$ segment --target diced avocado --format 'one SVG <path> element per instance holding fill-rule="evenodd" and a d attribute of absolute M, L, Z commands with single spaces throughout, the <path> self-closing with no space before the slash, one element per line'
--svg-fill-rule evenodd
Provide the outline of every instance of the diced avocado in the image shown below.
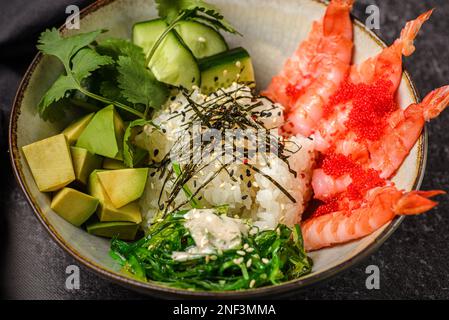
<path fill-rule="evenodd" d="M 63 133 L 55 136 L 39 141 L 23 147 L 22 149 L 38 188 L 42 192 L 50 192 L 58 190 L 64 187 L 75 180 L 75 175 L 68 143 Z"/>
<path fill-rule="evenodd" d="M 95 114 L 96 113 L 91 113 L 75 121 L 71 124 L 65 129 L 62 132 L 66 137 L 70 145 L 73 145 L 90 122 L 94 116 Z"/>
<path fill-rule="evenodd" d="M 191 20 L 184 20 L 186 21 L 181 21 L 176 25 L 175 29 L 183 41 L 197 59 L 204 58 L 228 50 L 228 47 L 222 35 L 213 28 L 204 24 Z"/>
<path fill-rule="evenodd" d="M 123 122 L 113 105 L 111 105 L 98 111 L 77 140 L 76 146 L 87 149 L 92 153 L 111 158 L 120 159 L 122 158 L 122 144 L 125 127 Z"/>
<path fill-rule="evenodd" d="M 105 158 L 103 162 L 103 169 L 114 170 L 127 168 L 123 161 L 107 158 Z"/>
<path fill-rule="evenodd" d="M 72 158 L 76 179 L 79 182 L 84 185 L 86 185 L 88 181 L 89 175 L 96 169 L 101 169 L 103 158 L 90 152 L 86 149 L 72 146 L 71 151 Z"/>
<path fill-rule="evenodd" d="M 87 232 L 94 235 L 109 238 L 117 237 L 118 239 L 127 240 L 134 240 L 139 227 L 139 225 L 135 223 L 129 222 L 98 222 L 87 225 Z"/>
<path fill-rule="evenodd" d="M 216 55 L 205 58 L 199 61 L 199 63 L 201 74 L 201 92 L 204 94 L 209 94 L 220 88 L 225 88 L 230 86 L 234 82 L 255 84 L 255 79 L 254 72 L 250 56 L 246 50 L 239 47 Z"/>
<path fill-rule="evenodd" d="M 156 50 L 148 65 L 157 80 L 178 87 L 183 87 L 187 89 L 191 89 L 193 85 L 199 86 L 200 82 L 200 74 L 197 62 L 193 54 L 184 44 L 180 39 L 178 34 L 173 30 L 166 35 L 164 39 Z M 132 35 L 133 43 L 143 48 L 146 55 L 150 52 L 153 46 L 162 34 L 167 28 L 167 23 L 161 19 L 155 19 L 153 20 L 136 23 L 133 27 Z"/>
<path fill-rule="evenodd" d="M 71 188 L 66 187 L 59 191 L 53 198 L 51 204 L 51 208 L 64 219 L 76 226 L 81 226 L 84 222 L 88 220 L 91 215 L 95 212 L 99 203 L 99 200 L 93 197 L 83 193 Z"/>
<path fill-rule="evenodd" d="M 138 199 L 142 196 L 146 184 L 148 173 L 148 168 L 137 168 L 135 169 L 126 169 L 106 171 L 102 171 L 97 173 L 98 178 L 102 186 L 115 208 L 120 208 Z"/>
<path fill-rule="evenodd" d="M 127 221 L 136 223 L 140 223 L 142 220 L 141 214 L 139 206 L 137 202 L 133 202 L 126 205 L 118 209 L 114 207 L 105 191 L 102 186 L 98 178 L 98 174 L 102 170 L 96 170 L 90 175 L 89 179 L 88 190 L 89 194 L 99 199 L 100 203 L 97 209 L 97 214 L 101 222 L 114 221 Z"/>

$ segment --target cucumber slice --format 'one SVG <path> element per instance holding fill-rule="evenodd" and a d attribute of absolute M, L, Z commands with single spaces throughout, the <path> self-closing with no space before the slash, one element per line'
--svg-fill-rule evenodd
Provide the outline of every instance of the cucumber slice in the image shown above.
<path fill-rule="evenodd" d="M 203 94 L 209 94 L 220 88 L 229 87 L 234 82 L 251 82 L 253 86 L 255 83 L 255 77 L 251 59 L 249 53 L 243 48 L 240 47 L 200 60 L 199 65 L 201 72 L 201 90 Z"/>
<path fill-rule="evenodd" d="M 182 21 L 177 24 L 178 25 L 174 28 L 186 45 L 197 59 L 208 57 L 228 50 L 228 47 L 222 35 L 213 28 L 195 21 Z"/>
<path fill-rule="evenodd" d="M 200 72 L 195 58 L 191 52 L 182 42 L 174 31 L 170 31 L 157 49 L 149 64 L 149 67 L 157 79 L 162 82 L 175 86 L 191 89 L 193 85 L 199 86 L 200 80 Z M 154 44 L 167 27 L 166 22 L 160 19 L 157 19 L 138 23 L 133 26 L 132 38 L 134 44 L 141 46 L 146 54 L 150 51 Z"/>

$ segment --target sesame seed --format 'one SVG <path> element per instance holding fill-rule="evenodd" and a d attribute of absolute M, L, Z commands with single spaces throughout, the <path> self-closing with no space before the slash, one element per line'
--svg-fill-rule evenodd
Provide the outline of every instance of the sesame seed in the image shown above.
<path fill-rule="evenodd" d="M 238 254 L 242 256 L 243 256 L 247 253 L 245 251 L 239 250 L 238 249 L 237 254 Z"/>
<path fill-rule="evenodd" d="M 247 248 L 246 250 L 249 254 L 250 253 L 254 251 L 254 248 L 250 247 L 251 248 Z"/>
<path fill-rule="evenodd" d="M 217 257 L 216 255 L 212 255 L 211 257 L 210 255 L 210 260 L 214 261 L 215 259 L 216 261 Z"/>
<path fill-rule="evenodd" d="M 245 249 L 247 249 L 249 246 L 246 242 L 243 247 Z"/>
<path fill-rule="evenodd" d="M 241 257 L 239 258 L 233 259 L 233 262 L 238 265 L 242 263 L 243 262 L 243 258 Z"/>
<path fill-rule="evenodd" d="M 253 278 L 250 282 L 249 287 L 252 288 L 253 288 L 256 282 Z"/>
<path fill-rule="evenodd" d="M 262 258 L 262 262 L 265 264 L 268 264 L 269 262 L 270 261 L 266 258 Z"/>
<path fill-rule="evenodd" d="M 247 262 L 246 264 L 247 268 L 251 267 L 252 263 L 252 259 L 250 258 Z"/>

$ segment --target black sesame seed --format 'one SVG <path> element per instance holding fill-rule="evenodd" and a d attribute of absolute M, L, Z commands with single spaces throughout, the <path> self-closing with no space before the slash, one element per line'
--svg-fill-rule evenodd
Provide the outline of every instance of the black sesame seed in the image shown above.
<path fill-rule="evenodd" d="M 248 197 L 248 195 L 244 195 L 240 198 L 243 200 L 247 199 Z"/>
<path fill-rule="evenodd" d="M 249 177 L 251 176 L 251 173 L 249 169 L 246 169 L 246 176 Z"/>
<path fill-rule="evenodd" d="M 230 176 L 233 176 L 234 174 L 234 170 L 231 170 L 229 173 Z"/>
<path fill-rule="evenodd" d="M 244 179 L 243 175 L 240 175 L 240 179 L 243 180 L 244 180 Z"/>
<path fill-rule="evenodd" d="M 218 76 L 214 77 L 214 81 L 216 82 L 220 79 L 217 77 Z"/>
<path fill-rule="evenodd" d="M 162 132 L 165 133 L 168 131 L 164 128 L 162 128 Z"/>
<path fill-rule="evenodd" d="M 251 188 L 252 184 L 251 181 L 248 181 L 247 186 L 249 188 Z"/>
<path fill-rule="evenodd" d="M 193 77 L 191 82 L 194 83 L 196 79 L 197 78 Z"/>
<path fill-rule="evenodd" d="M 280 111 L 276 114 L 279 116 L 281 116 L 281 112 Z"/>
<path fill-rule="evenodd" d="M 202 200 L 203 197 L 201 196 L 197 198 L 199 199 L 197 200 Z"/>
<path fill-rule="evenodd" d="M 165 206 L 163 205 L 165 204 L 161 204 L 159 208 L 161 210 L 163 210 Z"/>
<path fill-rule="evenodd" d="M 152 177 L 154 177 L 156 173 L 157 172 L 153 172 L 149 175 Z"/>
<path fill-rule="evenodd" d="M 159 154 L 159 150 L 158 149 L 154 149 L 153 153 L 155 157 L 156 156 Z"/>
<path fill-rule="evenodd" d="M 174 101 L 176 98 L 176 96 L 173 96 L 169 99 L 172 101 Z"/>

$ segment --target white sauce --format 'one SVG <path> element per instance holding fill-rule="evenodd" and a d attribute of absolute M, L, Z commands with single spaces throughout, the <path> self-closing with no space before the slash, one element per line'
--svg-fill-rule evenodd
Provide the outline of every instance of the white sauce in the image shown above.
<path fill-rule="evenodd" d="M 200 257 L 206 255 L 215 254 L 218 252 L 237 248 L 241 245 L 242 239 L 242 235 L 246 235 L 249 227 L 241 220 L 228 217 L 225 214 L 220 216 L 214 213 L 214 209 L 193 209 L 185 214 L 185 221 L 184 225 L 189 231 L 196 245 L 190 248 L 185 252 L 173 252 L 172 257 L 174 260 L 181 261 Z"/>

